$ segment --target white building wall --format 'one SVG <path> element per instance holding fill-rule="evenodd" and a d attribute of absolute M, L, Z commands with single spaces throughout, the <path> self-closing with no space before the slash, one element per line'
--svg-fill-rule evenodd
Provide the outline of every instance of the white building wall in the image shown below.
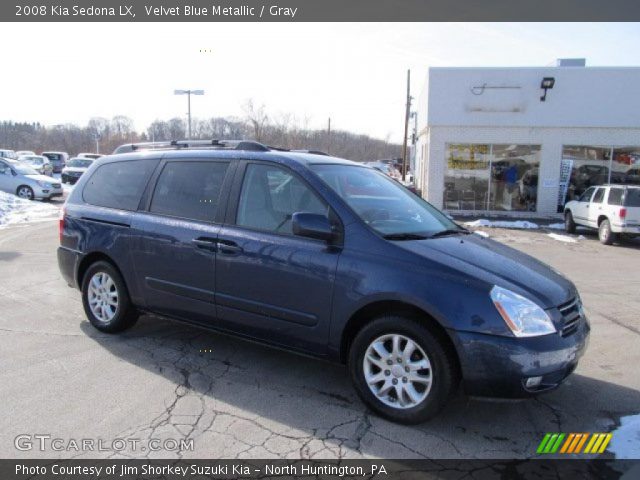
<path fill-rule="evenodd" d="M 532 68 L 431 68 L 417 102 L 418 122 L 418 163 L 416 167 L 416 183 L 425 198 L 438 207 L 443 207 L 444 175 L 446 167 L 445 149 L 446 143 L 541 145 L 537 214 L 552 214 L 556 212 L 562 145 L 619 146 L 640 146 L 640 67 L 537 67 Z M 539 87 L 543 77 L 552 77 L 556 80 L 553 89 L 548 90 L 546 101 L 539 100 L 544 91 Z M 531 215 L 527 212 L 502 212 L 514 215 Z"/>
<path fill-rule="evenodd" d="M 421 141 L 429 145 L 423 178 L 423 197 L 439 208 L 443 207 L 444 181 L 447 165 L 446 156 L 446 143 L 490 144 L 512 144 L 541 145 L 538 190 L 537 214 L 550 215 L 556 213 L 559 184 L 560 167 L 563 145 L 620 146 L 640 146 L 640 128 L 580 128 L 496 127 L 435 127 L 431 126 Z M 523 216 L 530 215 L 530 212 L 500 212 L 505 214 Z"/>

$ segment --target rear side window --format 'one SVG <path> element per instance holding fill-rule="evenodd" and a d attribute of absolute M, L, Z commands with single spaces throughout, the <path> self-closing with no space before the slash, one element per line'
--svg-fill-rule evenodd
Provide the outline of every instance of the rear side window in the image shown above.
<path fill-rule="evenodd" d="M 624 205 L 628 207 L 640 207 L 640 188 L 628 188 L 626 192 L 625 198 Z"/>
<path fill-rule="evenodd" d="M 147 159 L 143 160 L 127 161 L 109 163 L 99 166 L 94 172 L 84 188 L 83 193 L 83 198 L 87 203 L 98 206 L 132 211 L 137 209 L 141 197 L 150 175 L 157 164 L 157 160 Z"/>
<path fill-rule="evenodd" d="M 608 199 L 607 203 L 610 205 L 618 205 L 616 206 L 622 205 L 623 189 L 619 188 L 612 188 L 609 192 Z"/>
<path fill-rule="evenodd" d="M 605 190 L 604 188 L 598 188 L 592 200 L 592 203 L 602 203 L 603 201 L 604 194 Z"/>
<path fill-rule="evenodd" d="M 218 207 L 221 188 L 229 165 L 229 162 L 199 162 L 182 161 L 178 162 L 170 162 L 165 165 L 157 181 L 150 208 L 150 212 L 165 215 L 203 221 L 213 221 Z"/>

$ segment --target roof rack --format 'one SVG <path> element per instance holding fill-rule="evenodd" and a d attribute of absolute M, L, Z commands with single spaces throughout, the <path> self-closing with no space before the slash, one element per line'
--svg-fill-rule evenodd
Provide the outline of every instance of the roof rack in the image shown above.
<path fill-rule="evenodd" d="M 145 142 L 126 144 L 120 146 L 115 149 L 113 154 L 118 154 L 145 150 L 166 149 L 221 149 L 251 151 L 261 152 L 274 151 L 305 153 L 320 155 L 329 155 L 325 152 L 310 150 L 293 150 L 277 147 L 268 146 L 256 141 L 246 140 L 223 140 L 214 139 L 210 140 L 178 140 L 155 142 Z"/>

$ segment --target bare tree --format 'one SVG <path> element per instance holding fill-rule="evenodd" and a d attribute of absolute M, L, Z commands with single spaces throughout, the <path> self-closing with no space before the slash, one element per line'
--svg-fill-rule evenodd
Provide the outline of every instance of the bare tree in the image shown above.
<path fill-rule="evenodd" d="M 248 121 L 253 129 L 253 136 L 256 141 L 263 141 L 264 133 L 265 128 L 268 122 L 268 115 L 266 114 L 264 105 L 256 106 L 251 98 L 245 102 L 244 109 Z"/>

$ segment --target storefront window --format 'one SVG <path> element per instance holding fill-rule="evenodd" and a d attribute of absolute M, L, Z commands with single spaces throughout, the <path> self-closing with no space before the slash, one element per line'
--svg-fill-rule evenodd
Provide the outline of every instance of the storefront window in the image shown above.
<path fill-rule="evenodd" d="M 447 168 L 445 175 L 444 206 L 445 210 L 485 210 L 487 206 L 487 197 L 489 185 L 490 152 L 490 145 L 452 144 L 447 144 L 446 152 Z"/>
<path fill-rule="evenodd" d="M 535 211 L 537 202 L 538 170 L 539 165 L 540 147 L 532 145 L 501 145 L 447 144 L 447 167 L 445 178 L 444 208 L 448 210 Z"/>
<path fill-rule="evenodd" d="M 560 176 L 560 186 L 558 202 L 558 211 L 562 211 L 564 204 L 569 201 L 578 198 L 588 187 L 610 183 L 616 184 L 625 183 L 640 183 L 640 147 L 581 146 L 563 146 Z"/>

